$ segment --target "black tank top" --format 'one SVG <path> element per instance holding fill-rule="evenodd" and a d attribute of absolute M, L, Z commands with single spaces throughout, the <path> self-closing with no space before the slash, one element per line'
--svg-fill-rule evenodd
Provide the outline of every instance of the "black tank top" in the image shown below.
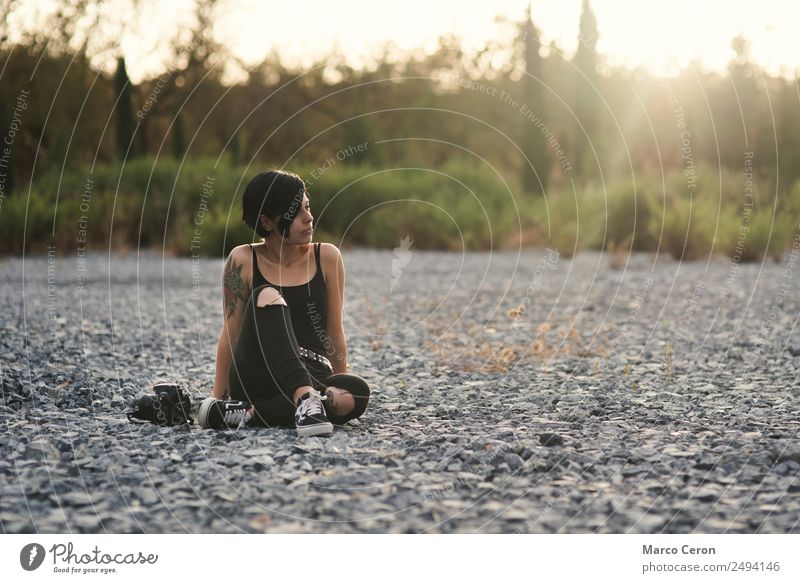
<path fill-rule="evenodd" d="M 264 278 L 259 269 L 255 249 L 251 243 L 253 272 L 252 277 L 252 290 L 264 285 L 271 285 L 279 290 L 289 307 L 292 321 L 292 327 L 299 345 L 320 354 L 328 356 L 330 352 L 330 345 L 328 339 L 326 327 L 327 315 L 327 299 L 326 286 L 320 260 L 320 243 L 316 243 L 314 248 L 315 252 L 316 272 L 313 278 L 307 283 L 295 286 L 281 286 L 273 284 Z"/>

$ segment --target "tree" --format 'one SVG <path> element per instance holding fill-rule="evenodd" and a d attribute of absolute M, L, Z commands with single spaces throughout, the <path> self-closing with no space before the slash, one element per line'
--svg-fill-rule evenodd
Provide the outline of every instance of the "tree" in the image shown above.
<path fill-rule="evenodd" d="M 117 66 L 115 75 L 116 119 L 116 138 L 118 157 L 123 160 L 127 157 L 133 157 L 135 150 L 132 143 L 135 130 L 132 97 L 131 84 L 127 74 L 124 58 L 120 56 L 117 60 Z"/>
<path fill-rule="evenodd" d="M 182 159 L 186 152 L 186 142 L 183 115 L 179 110 L 175 115 L 173 122 L 172 133 L 173 156 L 177 159 Z"/>
<path fill-rule="evenodd" d="M 598 103 L 599 99 L 597 82 L 598 76 L 596 71 L 597 59 L 596 47 L 598 38 L 597 22 L 588 0 L 583 0 L 579 29 L 578 47 L 572 62 L 575 67 L 574 108 L 576 118 L 574 140 L 574 152 L 575 166 L 579 176 L 585 176 L 588 171 L 588 161 L 591 157 L 590 153 L 592 144 L 598 149 L 594 141 L 597 137 L 596 131 Z"/>
<path fill-rule="evenodd" d="M 12 194 L 14 186 L 14 172 L 15 166 L 13 158 L 13 146 L 10 150 L 10 154 L 0 167 L 0 181 L 2 185 L 0 192 L 4 196 L 8 196 Z M 9 103 L 13 103 L 13 98 L 4 81 L 0 78 L 0 128 L 7 129 L 10 125 L 12 115 Z"/>
<path fill-rule="evenodd" d="M 542 59 L 539 52 L 540 48 L 539 34 L 531 18 L 531 7 L 529 3 L 526 20 L 522 27 L 522 40 L 524 47 L 525 73 L 522 80 L 524 105 L 540 120 L 545 120 L 544 103 L 542 92 Z M 527 160 L 523 160 L 522 171 L 522 181 L 523 189 L 527 192 L 542 194 L 546 191 L 549 172 L 549 163 L 544 135 L 537 123 L 526 122 L 523 127 L 523 132 L 521 142 L 521 148 Z"/>

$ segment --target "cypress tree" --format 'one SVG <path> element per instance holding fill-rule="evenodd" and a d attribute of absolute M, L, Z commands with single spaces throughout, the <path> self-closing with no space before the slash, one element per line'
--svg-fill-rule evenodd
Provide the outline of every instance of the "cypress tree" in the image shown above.
<path fill-rule="evenodd" d="M 119 158 L 123 161 L 127 156 L 133 157 L 135 149 L 132 143 L 135 129 L 131 84 L 127 74 L 124 58 L 120 56 L 117 61 L 117 67 L 114 80 L 116 103 L 116 132 L 117 150 Z"/>
<path fill-rule="evenodd" d="M 173 123 L 172 136 L 173 156 L 177 159 L 181 159 L 184 155 L 186 151 L 185 135 L 182 112 L 178 111 L 175 116 Z"/>
<path fill-rule="evenodd" d="M 523 78 L 523 96 L 525 105 L 541 120 L 545 120 L 542 78 L 542 59 L 539 53 L 540 45 L 539 33 L 531 19 L 531 7 L 529 3 L 526 21 L 523 26 L 523 42 L 524 46 L 525 74 Z M 523 126 L 523 132 L 521 142 L 521 148 L 528 160 L 523 159 L 522 172 L 522 184 L 525 192 L 542 194 L 546 191 L 549 172 L 549 163 L 545 138 L 538 126 L 526 120 Z"/>
<path fill-rule="evenodd" d="M 12 117 L 12 108 L 9 104 L 14 102 L 7 85 L 0 80 L 0 127 L 3 131 L 8 130 Z M 14 170 L 15 166 L 13 158 L 13 144 L 11 147 L 11 154 L 3 167 L 0 167 L 0 172 L 4 173 L 2 192 L 4 196 L 9 196 L 12 194 L 14 185 Z"/>
<path fill-rule="evenodd" d="M 592 157 L 591 147 L 592 143 L 597 151 L 601 150 L 595 140 L 599 138 L 596 131 L 598 102 L 599 100 L 597 83 L 598 79 L 596 70 L 597 60 L 596 48 L 598 36 L 597 22 L 588 0 L 583 0 L 582 11 L 580 20 L 578 48 L 572 62 L 576 68 L 575 76 L 574 97 L 574 109 L 577 120 L 575 125 L 574 144 L 575 167 L 579 176 L 585 176 L 588 171 Z"/>

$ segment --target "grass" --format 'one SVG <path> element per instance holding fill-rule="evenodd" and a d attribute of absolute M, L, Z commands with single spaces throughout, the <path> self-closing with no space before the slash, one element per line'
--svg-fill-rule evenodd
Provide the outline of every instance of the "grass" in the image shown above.
<path fill-rule="evenodd" d="M 607 252 L 611 268 L 623 266 L 630 251 L 662 251 L 684 261 L 722 255 L 755 262 L 769 256 L 779 261 L 800 224 L 800 181 L 784 192 L 758 184 L 748 210 L 739 174 L 701 167 L 693 189 L 679 170 L 663 176 L 628 176 L 603 184 L 587 184 L 573 191 L 572 186 L 550 190 L 545 197 L 522 195 L 515 180 L 507 180 L 486 167 L 472 166 L 454 160 L 440 168 L 374 168 L 340 162 L 321 175 L 313 176 L 315 168 L 299 165 L 291 169 L 310 182 L 310 197 L 318 229 L 315 238 L 340 245 L 393 249 L 404 236 L 413 239 L 415 248 L 459 251 L 515 248 L 520 245 L 548 246 L 568 257 L 583 249 Z M 78 241 L 80 230 L 86 229 L 86 248 L 122 251 L 146 246 L 175 255 L 224 256 L 236 245 L 253 240 L 253 233 L 240 222 L 240 198 L 247 181 L 262 168 L 234 166 L 227 160 L 196 158 L 183 161 L 143 158 L 124 164 L 98 165 L 93 171 L 77 168 L 63 175 L 49 174 L 34 182 L 30 193 L 6 198 L 0 211 L 0 253 L 43 252 L 48 244 L 55 244 L 59 253 L 68 254 L 84 243 Z"/>

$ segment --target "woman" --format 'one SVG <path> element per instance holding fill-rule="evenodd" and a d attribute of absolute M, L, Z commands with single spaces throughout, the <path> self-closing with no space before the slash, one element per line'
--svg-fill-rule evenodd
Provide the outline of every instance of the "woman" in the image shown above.
<path fill-rule="evenodd" d="M 347 373 L 347 352 L 342 319 L 345 276 L 343 260 L 337 247 L 327 243 L 312 244 L 313 218 L 305 185 L 297 175 L 281 171 L 262 172 L 251 180 L 243 194 L 243 221 L 263 238 L 261 243 L 237 246 L 231 253 L 224 268 L 223 287 L 224 320 L 217 351 L 216 374 L 212 395 L 201 404 L 198 417 L 201 427 L 219 429 L 250 425 L 296 427 L 299 436 L 332 434 L 333 423 L 342 424 L 361 415 L 366 408 L 370 393 L 369 385 L 359 376 Z"/>

